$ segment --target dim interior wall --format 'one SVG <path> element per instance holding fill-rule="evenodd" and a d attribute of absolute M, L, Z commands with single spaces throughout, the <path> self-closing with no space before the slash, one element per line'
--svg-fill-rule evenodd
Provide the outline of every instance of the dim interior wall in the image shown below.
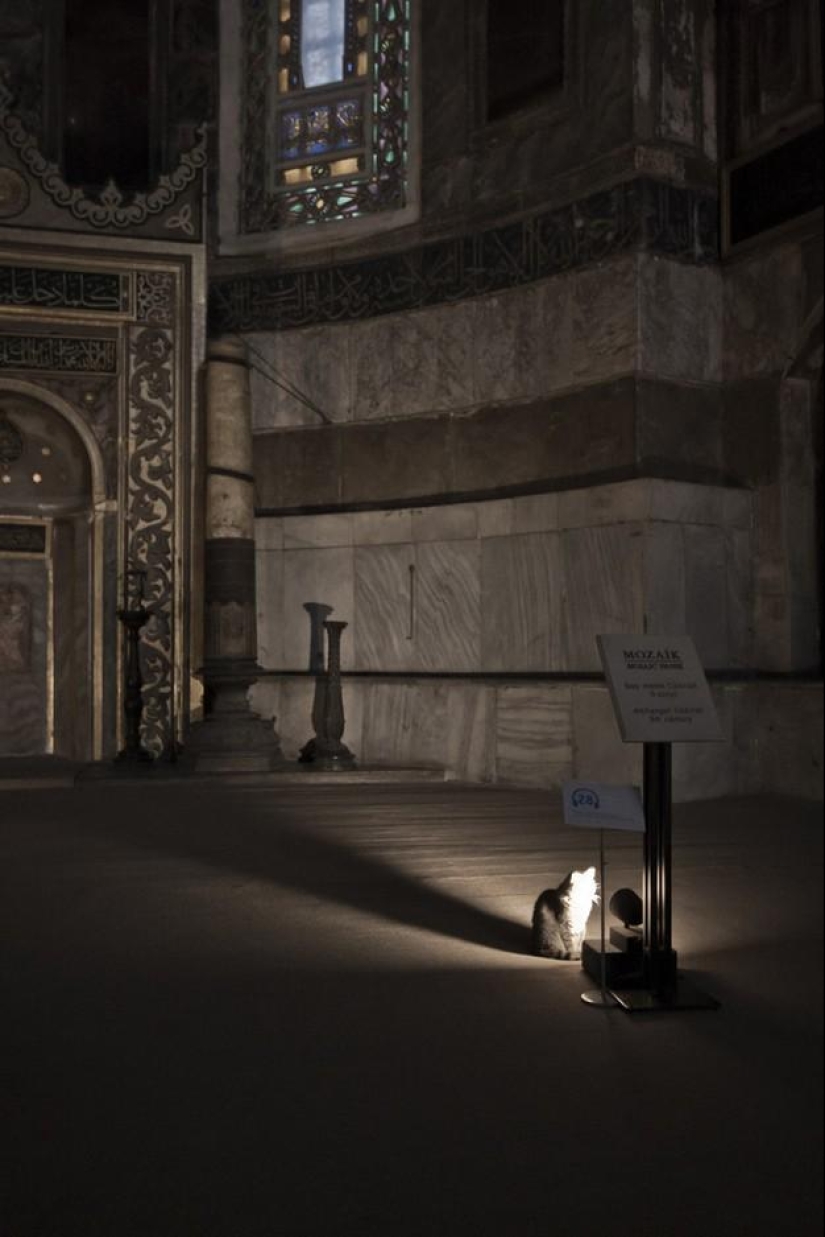
<path fill-rule="evenodd" d="M 550 683 L 542 680 L 507 682 L 493 680 L 461 681 L 440 678 L 400 679 L 344 679 L 345 741 L 363 765 L 432 766 L 444 769 L 447 778 L 473 783 L 543 787 L 557 791 L 567 778 L 585 778 L 613 784 L 641 784 L 641 746 L 622 744 L 606 685 L 595 682 Z M 724 735 L 722 743 L 674 745 L 674 799 L 678 802 L 765 792 L 818 800 L 823 798 L 821 683 L 716 683 L 712 692 Z M 310 719 L 315 683 L 309 675 L 262 678 L 250 693 L 253 706 L 262 716 L 272 719 L 287 759 L 294 760 L 313 733 Z"/>
<path fill-rule="evenodd" d="M 820 663 L 819 558 L 817 543 L 817 454 L 814 418 L 818 415 L 815 399 L 822 368 L 822 218 L 787 230 L 780 236 L 743 250 L 723 265 L 724 313 L 722 325 L 726 428 L 740 455 L 746 454 L 755 503 L 755 660 L 760 668 L 777 671 L 814 671 Z"/>
<path fill-rule="evenodd" d="M 542 673 L 598 671 L 596 635 L 612 631 L 689 632 L 706 667 L 717 669 L 745 668 L 751 664 L 751 499 L 746 490 L 639 479 L 613 485 L 486 502 L 381 511 L 256 520 L 259 661 L 268 670 L 303 671 L 309 664 L 309 618 L 304 606 L 314 602 L 334 607 L 334 618 L 348 622 L 342 652 L 344 669 L 362 672 Z"/>

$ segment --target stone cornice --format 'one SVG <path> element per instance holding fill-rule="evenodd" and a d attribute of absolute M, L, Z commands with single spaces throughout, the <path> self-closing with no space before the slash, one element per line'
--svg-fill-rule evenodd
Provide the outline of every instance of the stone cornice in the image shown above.
<path fill-rule="evenodd" d="M 640 176 L 557 209 L 534 213 L 517 221 L 422 245 L 400 253 L 320 268 L 246 274 L 212 280 L 210 288 L 210 329 L 215 333 L 285 330 L 415 310 L 517 287 L 636 249 L 644 249 L 691 263 L 707 263 L 719 259 L 717 195 Z"/>

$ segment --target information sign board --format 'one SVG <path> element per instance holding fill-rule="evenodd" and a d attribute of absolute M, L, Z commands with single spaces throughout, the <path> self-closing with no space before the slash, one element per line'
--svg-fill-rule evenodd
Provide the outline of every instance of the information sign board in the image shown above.
<path fill-rule="evenodd" d="M 644 832 L 645 820 L 641 794 L 637 787 L 626 785 L 608 785 L 591 781 L 570 781 L 563 784 L 564 819 L 566 824 L 577 827 Z"/>
<path fill-rule="evenodd" d="M 715 742 L 724 738 L 704 672 L 692 640 L 686 636 L 611 635 L 597 636 L 597 641 L 622 737 L 625 743 Z"/>

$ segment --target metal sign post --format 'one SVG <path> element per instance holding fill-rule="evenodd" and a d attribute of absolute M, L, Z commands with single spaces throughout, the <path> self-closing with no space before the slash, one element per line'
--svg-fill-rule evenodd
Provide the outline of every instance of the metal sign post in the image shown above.
<path fill-rule="evenodd" d="M 623 740 L 644 744 L 644 890 L 643 971 L 640 984 L 611 990 L 620 1006 L 631 1012 L 672 1009 L 716 1009 L 720 1003 L 698 990 L 677 972 L 677 956 L 672 945 L 672 742 L 720 741 L 722 734 L 705 676 L 689 637 L 621 636 L 599 636 L 598 643 Z"/>

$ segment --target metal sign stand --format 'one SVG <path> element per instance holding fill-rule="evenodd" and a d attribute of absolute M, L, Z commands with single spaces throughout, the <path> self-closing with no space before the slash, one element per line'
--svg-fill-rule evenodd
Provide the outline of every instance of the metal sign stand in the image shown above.
<path fill-rule="evenodd" d="M 600 903 L 601 938 L 600 983 L 599 990 L 589 990 L 581 993 L 581 1001 L 588 1005 L 608 1008 L 613 1008 L 618 1004 L 617 1000 L 607 987 L 606 962 L 606 917 L 605 913 L 606 891 L 606 882 L 605 875 L 606 871 L 604 830 L 600 829 L 600 886 L 601 890 Z"/>
<path fill-rule="evenodd" d="M 647 742 L 644 746 L 644 795 L 645 817 L 644 856 L 644 901 L 643 970 L 640 987 L 629 986 L 612 990 L 611 995 L 621 1007 L 630 1012 L 696 1009 L 719 1009 L 719 1002 L 697 989 L 677 972 L 677 956 L 672 947 L 672 907 L 671 896 L 672 852 L 672 747 L 671 743 Z"/>

